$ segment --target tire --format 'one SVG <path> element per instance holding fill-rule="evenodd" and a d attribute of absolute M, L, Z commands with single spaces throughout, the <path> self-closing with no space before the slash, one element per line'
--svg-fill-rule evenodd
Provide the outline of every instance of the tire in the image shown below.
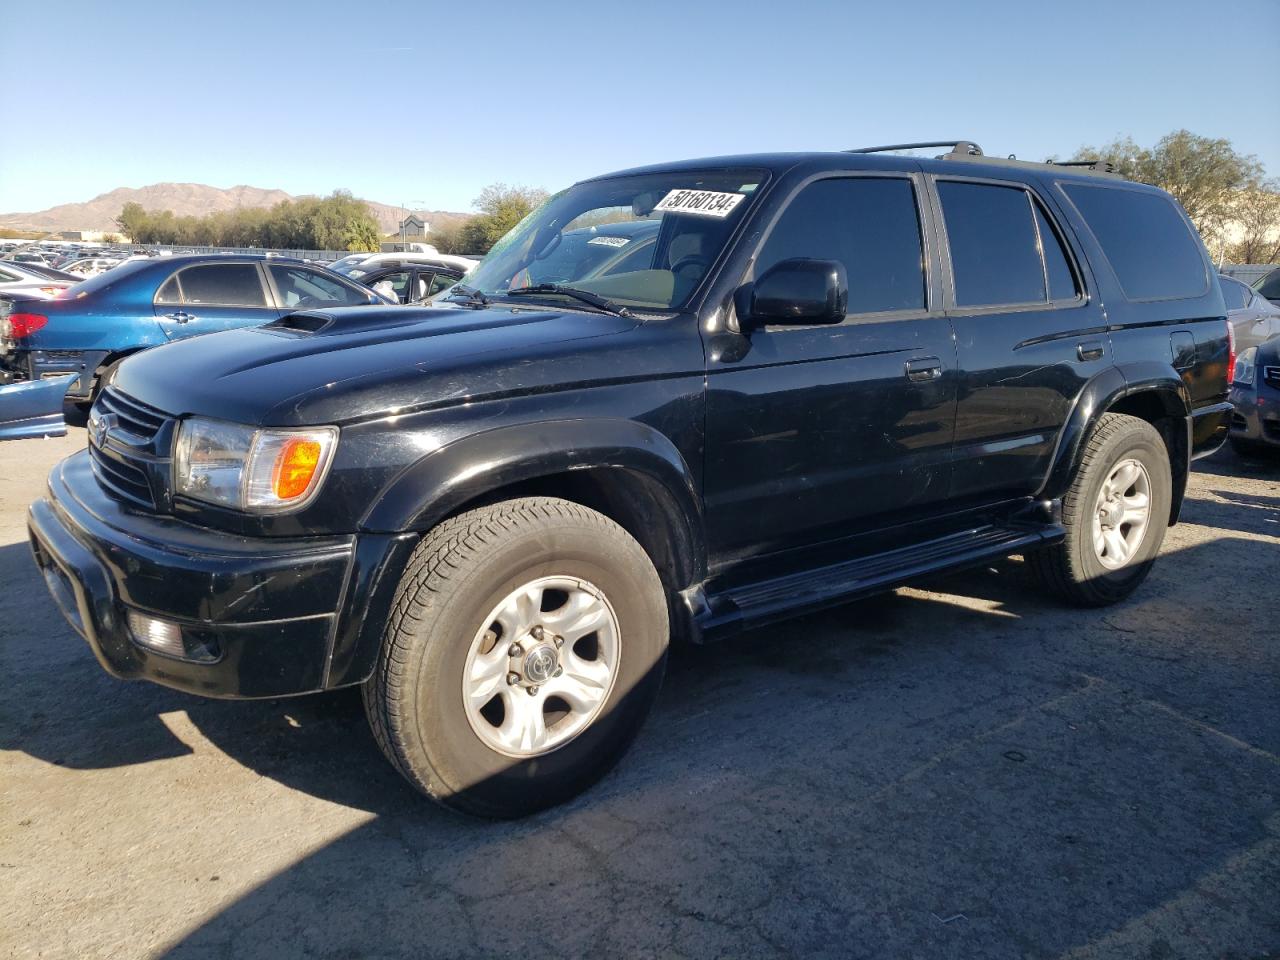
<path fill-rule="evenodd" d="M 1125 598 L 1148 576 L 1164 539 L 1171 511 L 1172 483 L 1168 450 L 1160 434 L 1149 422 L 1130 416 L 1110 413 L 1102 416 L 1086 447 L 1072 484 L 1062 503 L 1062 518 L 1066 533 L 1063 542 L 1028 553 L 1027 560 L 1032 571 L 1047 588 L 1071 604 L 1084 607 L 1108 606 Z M 1098 516 L 1103 486 L 1121 466 L 1136 461 L 1145 473 L 1148 501 L 1148 515 L 1139 540 L 1122 566 L 1108 566 L 1117 562 L 1117 555 L 1103 556 L 1095 545 L 1094 519 Z"/>
<path fill-rule="evenodd" d="M 648 555 L 623 528 L 599 513 L 568 501 L 542 497 L 505 501 L 456 516 L 430 532 L 417 547 L 400 582 L 375 670 L 362 690 L 366 714 L 380 748 L 401 774 L 423 793 L 446 806 L 468 814 L 503 819 L 519 817 L 565 801 L 595 783 L 621 758 L 638 732 L 660 689 L 668 647 L 669 625 L 664 589 Z M 466 680 L 481 662 L 498 656 L 506 664 L 488 705 L 504 723 L 510 708 L 513 721 L 527 709 L 542 717 L 546 737 L 565 736 L 567 718 L 586 725 L 566 741 L 535 755 L 522 755 L 526 744 L 495 743 L 504 728 L 468 702 Z M 535 620 L 568 615 L 570 599 L 595 604 L 605 626 L 576 642 L 568 626 L 522 631 L 503 626 L 503 611 L 513 610 L 511 597 L 541 589 L 541 612 L 561 594 L 568 598 L 560 611 L 530 613 Z M 611 648 L 609 685 L 591 716 L 557 696 L 557 684 L 572 682 L 580 652 L 591 653 L 581 644 L 594 645 L 600 663 Z M 545 667 L 530 661 L 551 648 L 562 671 L 536 685 L 530 678 Z M 515 642 L 530 648 L 526 659 L 506 659 Z M 547 646 L 561 627 L 569 641 L 557 650 Z M 552 721 L 560 704 L 567 708 L 566 720 Z M 508 670 L 526 672 L 516 687 Z"/>

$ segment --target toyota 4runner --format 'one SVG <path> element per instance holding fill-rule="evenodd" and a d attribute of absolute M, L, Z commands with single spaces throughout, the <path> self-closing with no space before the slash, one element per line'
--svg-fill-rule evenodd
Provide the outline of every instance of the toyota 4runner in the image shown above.
<path fill-rule="evenodd" d="M 56 602 L 108 671 L 214 697 L 277 697 L 361 684 L 369 720 L 386 757 L 424 794 L 481 816 L 514 817 L 566 799 L 598 779 L 626 750 L 657 696 L 670 637 L 702 642 L 1016 552 L 1066 602 L 1092 607 L 1122 600 L 1146 577 L 1182 502 L 1191 460 L 1220 446 L 1229 422 L 1230 343 L 1220 286 L 1191 222 L 1169 195 L 1094 167 L 991 159 L 966 142 L 935 159 L 901 155 L 901 148 L 711 159 L 648 167 L 581 182 L 548 199 L 433 307 L 312 310 L 147 351 L 119 365 L 91 411 L 88 448 L 58 464 L 29 516 L 31 547 Z"/>

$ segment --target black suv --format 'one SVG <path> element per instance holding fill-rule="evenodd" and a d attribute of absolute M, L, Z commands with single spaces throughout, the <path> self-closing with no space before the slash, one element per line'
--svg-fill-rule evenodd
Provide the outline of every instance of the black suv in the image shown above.
<path fill-rule="evenodd" d="M 218 333 L 148 351 L 121 364 L 91 412 L 88 449 L 61 462 L 30 513 L 31 546 L 55 599 L 108 671 L 214 697 L 275 697 L 361 684 L 371 726 L 390 761 L 421 791 L 459 810 L 514 817 L 565 799 L 599 778 L 625 751 L 658 693 L 670 636 L 705 641 L 1016 552 L 1067 602 L 1098 606 L 1125 598 L 1147 574 L 1181 505 L 1191 459 L 1221 445 L 1228 423 L 1229 336 L 1220 286 L 1191 223 L 1169 195 L 1092 168 L 991 159 L 962 143 L 935 160 L 871 151 L 720 158 L 649 167 L 576 183 L 527 218 L 436 308 L 349 308 L 295 313 L 263 327 Z M 603 274 L 593 244 L 613 251 Z M 553 255 L 573 232 L 574 255 Z"/>

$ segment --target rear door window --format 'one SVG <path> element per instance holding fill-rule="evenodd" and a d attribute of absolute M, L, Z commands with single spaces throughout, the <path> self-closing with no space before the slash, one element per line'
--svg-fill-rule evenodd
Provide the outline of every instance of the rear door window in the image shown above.
<path fill-rule="evenodd" d="M 180 281 L 184 303 L 190 305 L 208 305 L 254 307 L 266 307 L 267 303 L 257 267 L 252 264 L 207 264 L 187 268 L 180 273 Z"/>
<path fill-rule="evenodd" d="M 303 267 L 289 267 L 273 264 L 269 268 L 279 296 L 279 306 L 287 309 L 362 305 L 369 304 L 368 295 L 331 277 Z"/>
<path fill-rule="evenodd" d="M 1047 301 L 1045 268 L 1042 262 L 1034 206 L 1023 188 L 945 180 L 937 182 L 950 249 L 957 305 L 978 307 L 1035 303 Z"/>
<path fill-rule="evenodd" d="M 1164 195 L 1125 188 L 1090 184 L 1064 183 L 1062 188 L 1090 228 L 1111 265 L 1126 297 L 1131 300 L 1185 299 L 1203 295 L 1208 288 L 1207 270 L 1198 242 L 1172 200 Z"/>
<path fill-rule="evenodd" d="M 836 260 L 844 265 L 849 285 L 848 314 L 925 309 L 925 285 L 921 232 L 914 187 L 910 179 L 860 177 L 819 180 L 806 186 L 791 201 L 774 226 L 757 259 L 754 273 L 757 278 L 782 260 L 797 258 Z"/>

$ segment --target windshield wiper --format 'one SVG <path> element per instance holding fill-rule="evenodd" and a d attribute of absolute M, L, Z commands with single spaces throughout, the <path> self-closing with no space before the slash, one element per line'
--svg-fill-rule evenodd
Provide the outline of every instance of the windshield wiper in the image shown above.
<path fill-rule="evenodd" d="M 630 310 L 600 295 L 568 286 L 552 283 L 542 283 L 507 290 L 506 294 L 511 296 L 544 294 L 545 293 L 558 294 L 570 297 L 618 316 L 628 317 L 632 315 Z"/>
<path fill-rule="evenodd" d="M 450 295 L 443 299 L 453 301 L 465 298 L 465 302 L 478 308 L 488 306 L 491 301 L 480 290 L 461 284 L 455 284 L 450 291 Z"/>

